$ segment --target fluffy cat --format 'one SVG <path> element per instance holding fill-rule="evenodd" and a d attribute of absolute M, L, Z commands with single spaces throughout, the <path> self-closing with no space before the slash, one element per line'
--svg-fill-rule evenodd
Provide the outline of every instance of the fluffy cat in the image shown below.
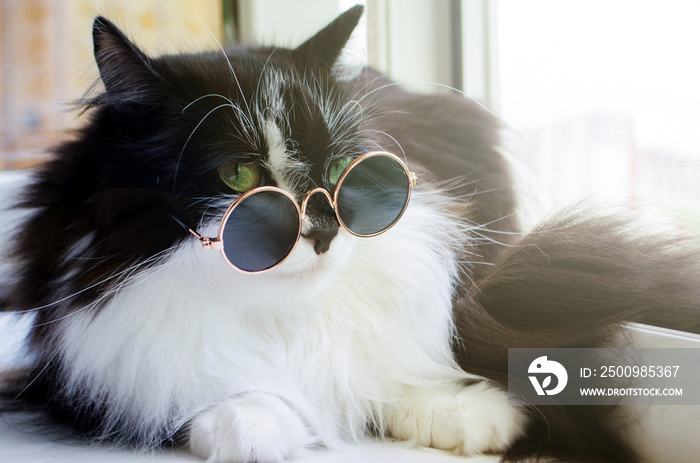
<path fill-rule="evenodd" d="M 498 453 L 509 459 L 540 454 L 600 461 L 634 461 L 634 451 L 615 430 L 614 409 L 596 407 L 522 407 L 509 404 L 505 392 L 507 347 L 566 347 L 603 345 L 623 319 L 698 330 L 698 254 L 683 238 L 633 239 L 625 219 L 585 218 L 573 213 L 552 219 L 527 236 L 520 235 L 514 187 L 500 145 L 498 120 L 477 104 L 454 94 L 426 96 L 408 93 L 369 68 L 349 77 L 337 60 L 363 11 L 355 6 L 296 49 L 241 47 L 207 53 L 148 57 L 108 20 L 97 17 L 93 29 L 95 56 L 105 91 L 84 102 L 90 119 L 73 140 L 55 148 L 52 158 L 38 169 L 19 206 L 29 212 L 18 233 L 13 287 L 5 310 L 28 311 L 35 316 L 28 344 L 35 365 L 16 381 L 19 397 L 48 409 L 88 438 L 147 449 L 175 441 L 212 462 L 279 461 L 307 447 L 379 436 L 465 454 Z M 264 274 L 242 274 L 229 267 L 218 253 L 204 249 L 186 228 L 214 237 L 224 212 L 239 193 L 222 181 L 219 167 L 235 161 L 255 164 L 262 171 L 261 183 L 282 187 L 298 199 L 317 186 L 331 190 L 329 171 L 336 161 L 379 149 L 404 156 L 419 180 L 405 214 L 395 226 L 380 236 L 359 239 L 342 229 L 321 194 L 310 199 L 299 245 L 282 265 Z"/>

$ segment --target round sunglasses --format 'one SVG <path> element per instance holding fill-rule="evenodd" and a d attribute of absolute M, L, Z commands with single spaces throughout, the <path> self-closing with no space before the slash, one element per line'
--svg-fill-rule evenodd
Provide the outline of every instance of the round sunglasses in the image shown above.
<path fill-rule="evenodd" d="M 309 199 L 317 193 L 325 196 L 331 206 L 340 226 L 352 235 L 360 237 L 372 237 L 385 232 L 398 222 L 406 209 L 417 178 L 400 158 L 387 152 L 376 151 L 367 153 L 355 159 L 343 170 L 335 184 L 333 195 L 325 188 L 314 188 L 306 193 L 300 205 L 288 191 L 272 186 L 263 186 L 254 188 L 240 195 L 227 209 L 220 224 L 218 236 L 214 238 L 205 237 L 188 227 L 189 232 L 202 242 L 203 248 L 220 250 L 225 261 L 236 270 L 246 273 L 259 273 L 273 269 L 286 260 L 295 248 L 301 236 L 303 220 Z"/>

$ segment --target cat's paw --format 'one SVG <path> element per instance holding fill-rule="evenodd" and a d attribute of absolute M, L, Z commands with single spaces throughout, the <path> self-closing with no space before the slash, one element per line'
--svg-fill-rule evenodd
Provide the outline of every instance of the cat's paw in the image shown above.
<path fill-rule="evenodd" d="M 258 463 L 277 462 L 301 452 L 307 446 L 313 444 L 314 440 L 297 414 L 281 399 L 272 395 L 261 393 L 248 393 L 222 402 L 194 417 L 189 428 L 189 445 L 191 452 L 211 463 L 235 463 L 254 462 Z"/>
<path fill-rule="evenodd" d="M 502 452 L 524 431 L 525 415 L 519 408 L 508 404 L 506 392 L 484 381 L 463 388 L 441 387 L 424 388 L 414 392 L 403 406 L 397 407 L 389 422 L 389 431 L 396 438 L 411 441 L 420 446 L 427 446 L 450 451 L 465 455 Z"/>

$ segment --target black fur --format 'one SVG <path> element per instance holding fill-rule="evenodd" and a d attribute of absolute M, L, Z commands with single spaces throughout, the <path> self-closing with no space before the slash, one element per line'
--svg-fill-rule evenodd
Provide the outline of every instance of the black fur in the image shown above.
<path fill-rule="evenodd" d="M 700 272 L 700 256 L 696 246 L 682 236 L 657 236 L 643 239 L 639 229 L 633 229 L 626 219 L 618 217 L 601 218 L 589 213 L 584 215 L 561 215 L 543 224 L 514 246 L 503 250 L 489 270 L 473 286 L 465 288 L 454 305 L 460 338 L 455 344 L 455 351 L 461 367 L 493 379 L 507 387 L 507 349 L 519 347 L 596 347 L 609 344 L 619 331 L 621 321 L 633 321 L 694 332 L 700 331 L 698 276 Z M 635 451 L 624 441 L 626 418 L 623 409 L 599 406 L 542 406 L 531 408 L 529 432 L 508 451 L 507 458 L 514 459 L 532 454 L 600 462 L 636 461 Z"/>

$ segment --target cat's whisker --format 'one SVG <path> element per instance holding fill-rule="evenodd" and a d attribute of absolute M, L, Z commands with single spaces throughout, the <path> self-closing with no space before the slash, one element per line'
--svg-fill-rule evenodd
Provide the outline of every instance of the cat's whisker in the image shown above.
<path fill-rule="evenodd" d="M 275 53 L 277 51 L 277 47 L 274 47 L 264 64 L 261 71 L 257 82 L 255 96 L 254 100 L 255 102 L 259 101 L 260 89 L 260 85 L 265 72 L 270 61 L 272 57 Z"/>
<path fill-rule="evenodd" d="M 13 313 L 22 314 L 31 313 L 46 309 L 57 305 L 70 299 L 80 295 L 89 290 L 99 286 L 113 279 L 121 276 L 130 271 L 132 267 L 128 268 L 113 274 L 76 292 L 52 302 L 41 306 L 29 309 L 13 311 Z M 170 249 L 167 249 L 156 254 L 145 261 L 135 265 L 140 266 L 153 261 L 157 258 L 167 253 Z"/>
<path fill-rule="evenodd" d="M 249 130 L 252 127 L 241 125 L 240 127 L 236 127 L 236 129 L 241 129 L 243 130 L 245 135 L 242 135 L 240 130 L 236 132 L 228 131 L 224 132 L 226 136 L 233 140 L 237 140 L 244 144 L 255 144 L 253 139 L 258 137 L 253 130 L 252 134 Z M 253 156 L 258 156 L 260 153 L 245 153 L 246 155 Z"/>
<path fill-rule="evenodd" d="M 291 115 L 294 114 L 295 104 L 296 106 L 296 101 L 292 101 L 292 102 L 289 107 L 285 112 L 285 120 L 287 124 L 287 132 L 291 131 L 291 126 L 290 128 L 291 120 Z"/>
<path fill-rule="evenodd" d="M 364 91 L 372 87 L 374 83 L 382 79 L 388 78 L 388 74 L 381 74 L 376 77 L 368 82 L 356 92 L 352 99 L 357 99 L 357 96 L 364 92 Z M 380 90 L 397 84 L 393 82 L 390 82 L 379 87 L 371 90 L 363 94 L 361 98 L 360 97 L 358 101 L 362 102 L 366 98 L 370 96 L 376 92 Z"/>
<path fill-rule="evenodd" d="M 210 197 L 198 197 L 192 198 L 192 202 L 191 202 L 186 206 L 186 210 L 195 209 L 199 206 L 206 205 L 207 210 L 213 208 L 217 208 L 222 210 L 222 212 L 235 200 L 238 195 L 223 195 L 219 198 L 213 199 Z M 206 216 L 206 210 L 205 213 Z"/>
<path fill-rule="evenodd" d="M 363 119 L 363 108 L 360 102 L 355 100 L 351 100 L 344 104 L 342 108 L 337 113 L 331 124 L 332 127 L 342 127 L 347 125 L 350 126 L 353 119 L 357 121 Z M 359 114 L 353 113 L 351 108 L 356 108 L 359 110 Z"/>
<path fill-rule="evenodd" d="M 509 247 L 513 246 L 512 244 L 504 243 L 495 239 L 495 238 L 487 236 L 479 232 L 472 230 L 473 238 L 472 236 L 471 244 L 474 246 L 479 246 L 493 244 L 505 247 Z"/>
<path fill-rule="evenodd" d="M 473 287 L 476 287 L 476 283 L 471 275 L 471 272 L 468 270 L 471 265 L 471 262 L 467 261 L 458 260 L 458 264 L 460 268 L 460 275 L 465 278 L 471 283 Z"/>
<path fill-rule="evenodd" d="M 373 140 L 369 139 L 368 142 L 376 146 L 379 152 L 380 151 L 386 151 L 383 147 L 382 145 L 377 142 Z"/>
<path fill-rule="evenodd" d="M 113 255 L 105 256 L 92 256 L 94 257 L 86 256 L 68 256 L 65 258 L 66 262 L 69 261 L 104 261 L 113 258 L 117 256 L 116 254 L 111 254 Z"/>
<path fill-rule="evenodd" d="M 211 97 L 218 97 L 223 99 L 228 102 L 231 106 L 235 106 L 233 102 L 228 98 L 220 94 L 216 93 L 214 93 L 210 94 L 204 95 L 194 100 L 187 105 L 182 109 L 181 114 L 184 114 L 187 109 L 194 104 L 202 100 L 203 99 Z"/>
<path fill-rule="evenodd" d="M 358 95 L 359 95 L 368 88 L 369 88 L 376 82 L 384 78 L 388 78 L 388 74 L 379 74 L 374 78 L 365 83 L 361 88 L 357 90 L 351 99 L 353 100 L 357 99 Z M 363 99 L 362 97 L 360 101 Z"/>
<path fill-rule="evenodd" d="M 233 109 L 239 109 L 235 105 L 227 104 L 223 104 L 214 108 L 207 113 L 199 122 L 192 131 L 188 137 L 179 155 L 175 168 L 173 185 L 173 189 L 175 189 L 177 183 L 177 179 L 180 165 L 184 152 L 194 134 L 206 119 L 213 113 L 219 109 L 226 107 L 229 107 Z"/>
<path fill-rule="evenodd" d="M 466 265 L 477 265 L 490 266 L 494 266 L 495 264 L 491 262 L 483 261 L 464 260 L 460 260 L 460 263 Z M 469 278 L 472 283 L 475 283 L 471 278 L 470 276 Z"/>
<path fill-rule="evenodd" d="M 376 129 L 366 129 L 363 131 L 368 132 L 378 133 L 382 135 L 383 135 L 392 140 L 395 144 L 400 150 L 402 154 L 405 161 L 408 162 L 408 159 L 404 150 L 400 143 L 394 137 L 387 133 L 383 131 Z"/>
<path fill-rule="evenodd" d="M 395 115 L 404 115 L 413 116 L 414 114 L 410 112 L 397 110 L 391 111 L 376 111 L 375 109 L 377 105 L 365 105 L 364 108 L 368 114 L 364 116 L 364 121 L 371 120 L 376 120 L 380 119 L 384 117 Z"/>
<path fill-rule="evenodd" d="M 499 188 L 495 188 L 484 190 L 476 190 L 476 189 L 468 196 L 472 197 L 476 197 L 480 195 L 496 192 L 504 190 L 504 188 L 497 187 Z"/>
<path fill-rule="evenodd" d="M 505 124 L 505 120 L 497 114 L 495 112 L 473 97 L 458 89 L 448 85 L 429 81 L 406 81 L 401 84 L 396 82 L 392 82 L 371 91 L 366 94 L 363 98 L 372 94 L 385 88 L 406 84 L 428 85 L 446 89 L 457 93 L 478 105 L 500 121 L 501 123 Z"/>
<path fill-rule="evenodd" d="M 470 100 L 479 106 L 490 114 L 496 118 L 505 125 L 506 123 L 502 117 L 497 114 L 492 110 L 479 101 L 473 97 L 458 89 L 448 85 L 435 82 L 419 81 L 415 81 L 413 82 L 407 82 L 407 83 L 423 85 L 430 85 L 450 90 L 459 94 L 465 98 Z"/>
<path fill-rule="evenodd" d="M 362 96 L 359 101 L 362 102 L 364 99 L 369 97 L 375 93 L 390 87 L 399 86 L 400 84 L 395 82 L 391 82 L 371 90 Z"/>
<path fill-rule="evenodd" d="M 508 236 L 514 236 L 518 237 L 524 234 L 520 232 L 512 232 L 492 229 L 481 226 L 476 226 L 471 229 L 476 230 L 481 230 L 490 233 L 494 234 L 498 234 Z M 550 230 L 548 228 L 547 232 L 561 230 L 567 227 L 562 227 L 555 230 L 554 229 Z M 542 232 L 533 231 L 535 232 L 528 232 L 528 234 L 537 234 Z M 502 220 L 501 218 L 497 220 Z"/>
<path fill-rule="evenodd" d="M 242 100 L 246 107 L 250 118 L 252 118 L 252 114 L 246 98 L 237 75 L 225 50 L 218 38 L 204 22 L 193 16 L 185 14 L 172 14 L 161 20 L 163 21 L 172 17 L 185 17 L 193 20 L 200 24 L 209 34 L 216 44 L 223 56 L 228 66 L 228 68 L 236 84 Z"/>
<path fill-rule="evenodd" d="M 66 319 L 71 318 L 85 312 L 91 311 L 93 309 L 101 305 L 102 301 L 106 299 L 104 294 L 97 299 L 89 304 L 85 305 L 78 309 L 72 311 L 67 314 L 60 317 L 55 318 L 43 323 L 37 323 L 32 325 L 33 328 L 48 326 L 59 322 Z M 109 293 L 111 291 L 106 291 L 105 294 Z"/>
<path fill-rule="evenodd" d="M 61 352 L 61 348 L 57 348 L 53 354 L 45 364 L 43 367 L 27 385 L 10 401 L 10 405 L 11 404 L 18 400 L 39 378 L 50 365 L 58 354 Z"/>
<path fill-rule="evenodd" d="M 144 266 L 148 265 L 158 260 L 159 257 L 153 256 L 141 262 L 126 269 L 127 273 L 117 284 L 103 292 L 96 300 L 91 303 L 84 306 L 77 310 L 71 312 L 64 316 L 52 319 L 51 321 L 45 323 L 33 324 L 34 327 L 44 326 L 55 323 L 101 306 L 105 302 L 109 300 L 113 295 L 120 293 L 123 289 L 131 287 L 130 285 L 141 285 L 153 275 L 147 275 L 144 279 L 137 282 L 130 281 L 130 277 Z M 165 266 L 161 265 L 157 269 L 161 271 Z M 169 252 L 173 249 L 171 248 L 162 253 Z"/>

